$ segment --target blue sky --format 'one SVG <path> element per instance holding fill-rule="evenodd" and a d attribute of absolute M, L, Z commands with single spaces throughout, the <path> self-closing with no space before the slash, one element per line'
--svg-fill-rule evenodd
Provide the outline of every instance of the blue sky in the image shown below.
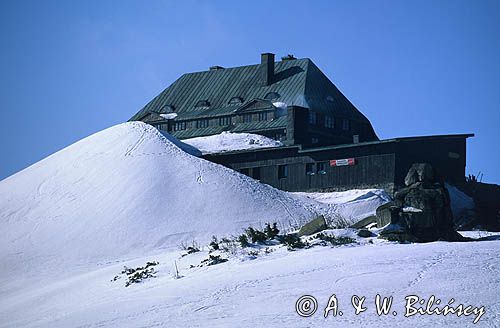
<path fill-rule="evenodd" d="M 289 1 L 2 1 L 0 5 L 0 108 L 3 118 L 0 122 L 0 180 L 90 134 L 126 120 L 183 73 L 204 70 L 214 64 L 228 67 L 259 63 L 261 52 L 273 52 L 279 57 L 290 53 L 300 58 L 310 57 L 358 108 L 369 118 L 380 138 L 406 136 L 457 133 L 476 133 L 468 142 L 467 173 L 484 172 L 484 181 L 500 184 L 500 1 Z"/>

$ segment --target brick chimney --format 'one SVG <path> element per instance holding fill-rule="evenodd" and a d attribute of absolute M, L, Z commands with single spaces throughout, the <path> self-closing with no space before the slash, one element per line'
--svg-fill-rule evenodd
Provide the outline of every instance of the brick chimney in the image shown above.
<path fill-rule="evenodd" d="M 272 84 L 273 82 L 274 73 L 275 55 L 271 53 L 264 53 L 262 54 L 261 55 L 261 64 L 259 69 L 260 71 L 260 84 L 263 86 L 267 86 Z"/>

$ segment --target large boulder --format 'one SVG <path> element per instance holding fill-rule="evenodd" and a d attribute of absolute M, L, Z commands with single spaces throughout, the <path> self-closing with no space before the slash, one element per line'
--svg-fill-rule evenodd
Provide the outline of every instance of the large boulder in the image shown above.
<path fill-rule="evenodd" d="M 414 163 L 411 167 L 405 178 L 405 185 L 408 186 L 412 185 L 418 182 L 426 183 L 434 181 L 434 173 L 431 165 L 427 163 Z"/>
<path fill-rule="evenodd" d="M 450 204 L 450 198 L 447 190 L 444 185 L 435 181 L 434 173 L 430 164 L 425 163 L 413 164 L 405 179 L 406 187 L 396 192 L 394 196 L 394 201 L 383 205 L 376 210 L 378 227 L 386 226 L 380 234 L 383 238 L 398 240 L 425 242 L 440 240 L 447 240 L 451 241 L 460 240 L 464 238 L 453 229 L 453 217 Z"/>
<path fill-rule="evenodd" d="M 306 224 L 299 230 L 298 235 L 299 237 L 309 235 L 311 235 L 324 230 L 327 229 L 327 224 L 325 218 L 321 215 Z"/>

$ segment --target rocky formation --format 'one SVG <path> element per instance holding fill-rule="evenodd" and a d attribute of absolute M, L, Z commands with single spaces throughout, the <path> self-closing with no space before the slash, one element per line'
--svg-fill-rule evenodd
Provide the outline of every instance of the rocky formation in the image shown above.
<path fill-rule="evenodd" d="M 426 163 L 421 163 L 412 165 L 405 179 L 405 183 L 406 187 L 396 192 L 394 196 L 394 201 L 380 206 L 377 210 L 377 226 L 388 226 L 379 234 L 383 238 L 402 241 L 425 242 L 440 240 L 454 241 L 465 240 L 462 236 L 455 231 L 453 227 L 453 217 L 450 205 L 450 198 L 447 190 L 443 184 L 435 180 L 434 173 L 431 165 Z"/>
<path fill-rule="evenodd" d="M 302 236 L 311 235 L 321 231 L 327 229 L 327 224 L 325 218 L 321 215 L 304 225 L 299 231 L 297 235 L 300 237 Z"/>

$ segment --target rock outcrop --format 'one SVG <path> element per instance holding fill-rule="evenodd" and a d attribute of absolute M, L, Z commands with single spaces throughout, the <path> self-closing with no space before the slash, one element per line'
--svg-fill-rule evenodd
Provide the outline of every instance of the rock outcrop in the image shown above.
<path fill-rule="evenodd" d="M 466 240 L 462 236 L 455 231 L 453 227 L 453 217 L 450 205 L 450 198 L 447 190 L 443 184 L 435 180 L 434 173 L 431 165 L 426 163 L 419 163 L 412 165 L 405 179 L 405 183 L 406 187 L 396 192 L 394 196 L 394 201 L 383 205 L 377 209 L 377 222 L 378 226 L 383 226 L 387 225 L 379 235 L 383 238 L 402 241 L 421 242 L 427 242 L 439 240 L 455 241 Z"/>

